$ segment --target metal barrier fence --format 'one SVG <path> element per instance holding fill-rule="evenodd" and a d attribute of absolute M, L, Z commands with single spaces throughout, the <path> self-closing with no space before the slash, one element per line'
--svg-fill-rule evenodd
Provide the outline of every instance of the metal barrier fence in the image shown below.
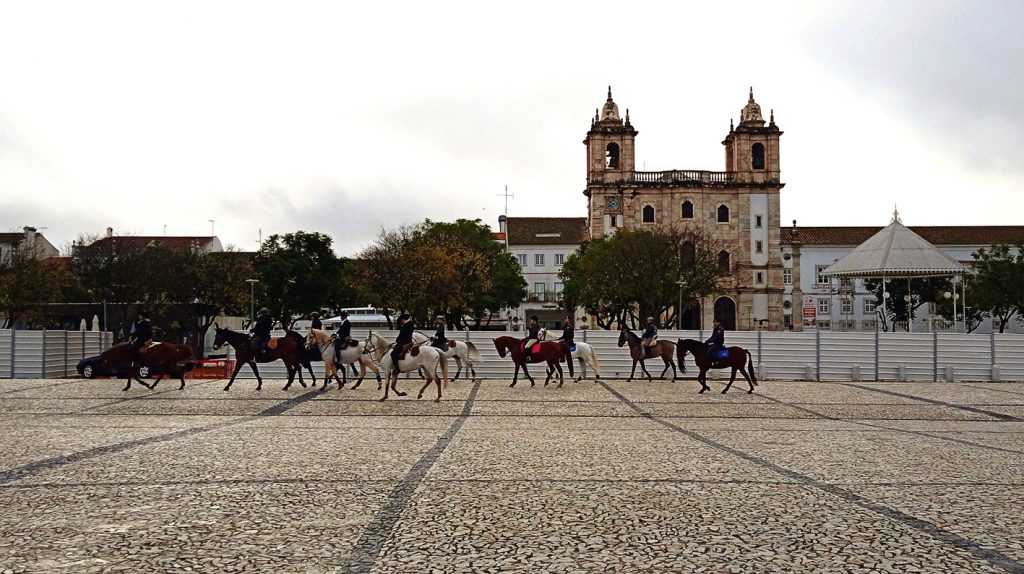
<path fill-rule="evenodd" d="M 758 379 L 864 381 L 1024 381 L 1024 334 L 897 333 L 767 332 L 737 331 L 726 333 L 726 344 L 741 346 L 751 351 Z M 44 378 L 76 375 L 75 365 L 81 358 L 97 354 L 112 344 L 113 334 L 75 331 L 18 331 L 0 330 L 0 378 Z M 618 348 L 618 331 L 581 330 L 576 333 L 577 341 L 593 345 L 600 361 L 602 377 L 612 379 L 629 377 L 632 363 L 627 348 Z M 449 337 L 474 342 L 484 359 L 476 367 L 477 376 L 490 379 L 511 379 L 514 369 L 510 359 L 499 356 L 491 340 L 503 335 L 521 338 L 522 332 L 449 332 Z M 663 330 L 659 338 L 674 342 L 679 338 L 704 339 L 708 332 Z M 280 361 L 258 365 L 263 378 L 284 378 L 287 374 Z M 647 360 L 647 370 L 657 377 L 664 366 L 660 360 Z M 687 357 L 687 377 L 697 374 L 691 357 Z M 243 365 L 239 378 L 255 378 L 250 368 Z M 543 365 L 531 366 L 531 375 L 544 377 Z M 312 363 L 317 379 L 322 376 L 322 363 Z M 352 337 L 365 339 L 368 331 L 355 329 Z M 384 337 L 393 340 L 396 331 L 376 331 Z M 712 371 L 711 377 L 728 377 L 729 371 Z M 449 360 L 450 375 L 454 376 L 455 364 Z M 593 377 L 588 368 L 585 375 Z"/>

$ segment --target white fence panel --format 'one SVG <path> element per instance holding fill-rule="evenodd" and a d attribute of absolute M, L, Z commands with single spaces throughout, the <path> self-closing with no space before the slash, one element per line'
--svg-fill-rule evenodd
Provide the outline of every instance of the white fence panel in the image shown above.
<path fill-rule="evenodd" d="M 821 367 L 820 380 L 835 380 L 846 381 L 853 380 L 853 371 L 855 366 L 859 368 L 860 380 L 874 380 L 876 375 L 875 370 L 875 348 L 876 340 L 875 333 L 860 333 L 856 332 L 840 333 L 824 333 L 820 334 L 820 348 Z"/>
<path fill-rule="evenodd" d="M 15 342 L 14 367 L 14 378 L 43 378 L 43 331 L 17 331 Z"/>
<path fill-rule="evenodd" d="M 807 365 L 811 366 L 813 380 L 816 369 L 816 333 L 764 332 L 762 336 L 762 346 L 761 350 L 762 362 L 765 366 L 765 374 L 767 379 L 807 380 Z"/>
<path fill-rule="evenodd" d="M 14 340 L 15 336 L 13 331 L 9 330 L 0 330 L 0 378 L 13 378 L 13 358 L 14 354 L 13 349 Z"/>
<path fill-rule="evenodd" d="M 990 337 L 969 334 L 947 333 L 938 333 L 938 380 L 944 380 L 947 367 L 952 365 L 955 381 L 986 381 L 991 380 L 991 341 Z"/>
<path fill-rule="evenodd" d="M 1024 381 L 1024 335 L 1018 334 L 998 333 L 992 335 L 995 348 L 995 364 L 1000 368 L 1000 379 L 1006 381 Z"/>
<path fill-rule="evenodd" d="M 68 358 L 65 347 L 66 331 L 59 331 L 48 330 L 42 332 L 42 338 L 44 343 L 43 356 L 43 378 L 59 377 L 63 377 L 67 375 L 66 369 Z"/>
<path fill-rule="evenodd" d="M 935 376 L 934 361 L 934 339 L 932 333 L 879 333 L 879 380 L 899 380 L 899 367 L 904 366 L 907 381 L 933 381 Z"/>

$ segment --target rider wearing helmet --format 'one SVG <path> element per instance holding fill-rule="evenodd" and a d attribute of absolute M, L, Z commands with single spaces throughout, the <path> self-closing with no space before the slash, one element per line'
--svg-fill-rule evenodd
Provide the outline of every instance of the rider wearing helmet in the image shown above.
<path fill-rule="evenodd" d="M 445 323 L 443 315 L 438 315 L 435 322 L 436 326 L 436 330 L 432 340 L 432 346 L 443 351 L 447 349 L 448 345 L 448 340 L 445 334 Z"/>
<path fill-rule="evenodd" d="M 718 351 L 724 348 L 724 331 L 721 326 L 721 322 L 719 317 L 715 317 L 713 321 L 713 332 L 710 338 L 705 343 L 709 345 L 708 352 L 708 358 L 713 362 L 715 362 L 715 357 Z"/>
<path fill-rule="evenodd" d="M 348 347 L 351 342 L 351 324 L 348 318 L 348 312 L 343 310 L 342 310 L 339 315 L 342 320 L 339 326 L 334 345 L 336 362 L 340 363 L 340 356 L 341 350 Z"/>
<path fill-rule="evenodd" d="M 254 325 L 250 330 L 251 337 L 250 342 L 250 350 L 255 354 L 264 354 L 266 351 L 266 345 L 270 339 L 270 334 L 273 324 L 273 320 L 268 309 L 264 307 L 259 310 L 259 314 Z"/>
<path fill-rule="evenodd" d="M 539 340 L 539 331 L 540 329 L 537 315 L 531 315 L 529 324 L 527 326 L 527 335 L 524 341 L 525 353 L 528 357 L 531 353 L 531 349 Z"/>
<path fill-rule="evenodd" d="M 410 314 L 406 313 L 400 315 L 398 322 L 400 326 L 398 335 L 391 352 L 391 357 L 393 365 L 393 371 L 396 377 L 399 373 L 399 361 L 404 351 L 406 345 L 412 344 L 415 325 Z"/>
<path fill-rule="evenodd" d="M 646 323 L 646 327 L 643 334 L 643 346 L 648 357 L 652 356 L 653 349 L 657 344 L 658 331 L 654 322 L 654 317 L 647 317 Z"/>
<path fill-rule="evenodd" d="M 140 309 L 137 313 L 137 320 L 133 327 L 133 332 L 129 340 L 134 362 L 138 361 L 140 357 L 140 351 L 153 337 L 152 326 L 150 322 L 148 312 Z"/>
<path fill-rule="evenodd" d="M 318 312 L 312 312 L 311 315 L 311 321 L 310 328 L 322 330 L 322 322 L 320 316 Z"/>
<path fill-rule="evenodd" d="M 566 342 L 571 347 L 574 343 L 574 332 L 573 319 L 571 316 L 567 316 L 563 325 L 563 331 L 562 336 L 557 339 L 557 340 Z"/>

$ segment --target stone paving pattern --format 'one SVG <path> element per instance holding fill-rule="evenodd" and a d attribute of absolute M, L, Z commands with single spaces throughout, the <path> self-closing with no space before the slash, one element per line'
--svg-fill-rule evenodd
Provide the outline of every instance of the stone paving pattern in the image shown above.
<path fill-rule="evenodd" d="M 1024 383 L 868 383 L 762 382 L 756 393 L 697 394 L 695 382 L 569 382 L 565 388 L 507 387 L 508 381 L 454 382 L 440 403 L 413 399 L 418 383 L 402 382 L 411 395 L 381 403 L 374 385 L 323 393 L 267 381 L 262 392 L 243 380 L 225 394 L 222 381 L 190 381 L 183 392 L 174 383 L 122 392 L 116 380 L 0 380 L 0 574 L 31 572 L 715 572 L 1024 572 Z"/>

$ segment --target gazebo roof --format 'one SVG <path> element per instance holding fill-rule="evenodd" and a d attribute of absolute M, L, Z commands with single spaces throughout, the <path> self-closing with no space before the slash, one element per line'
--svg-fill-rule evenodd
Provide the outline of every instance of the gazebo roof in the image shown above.
<path fill-rule="evenodd" d="M 968 268 L 939 250 L 930 243 L 903 225 L 898 216 L 898 212 L 894 212 L 892 222 L 849 253 L 824 270 L 823 274 L 828 276 L 843 277 L 931 277 L 957 275 L 969 272 Z"/>

